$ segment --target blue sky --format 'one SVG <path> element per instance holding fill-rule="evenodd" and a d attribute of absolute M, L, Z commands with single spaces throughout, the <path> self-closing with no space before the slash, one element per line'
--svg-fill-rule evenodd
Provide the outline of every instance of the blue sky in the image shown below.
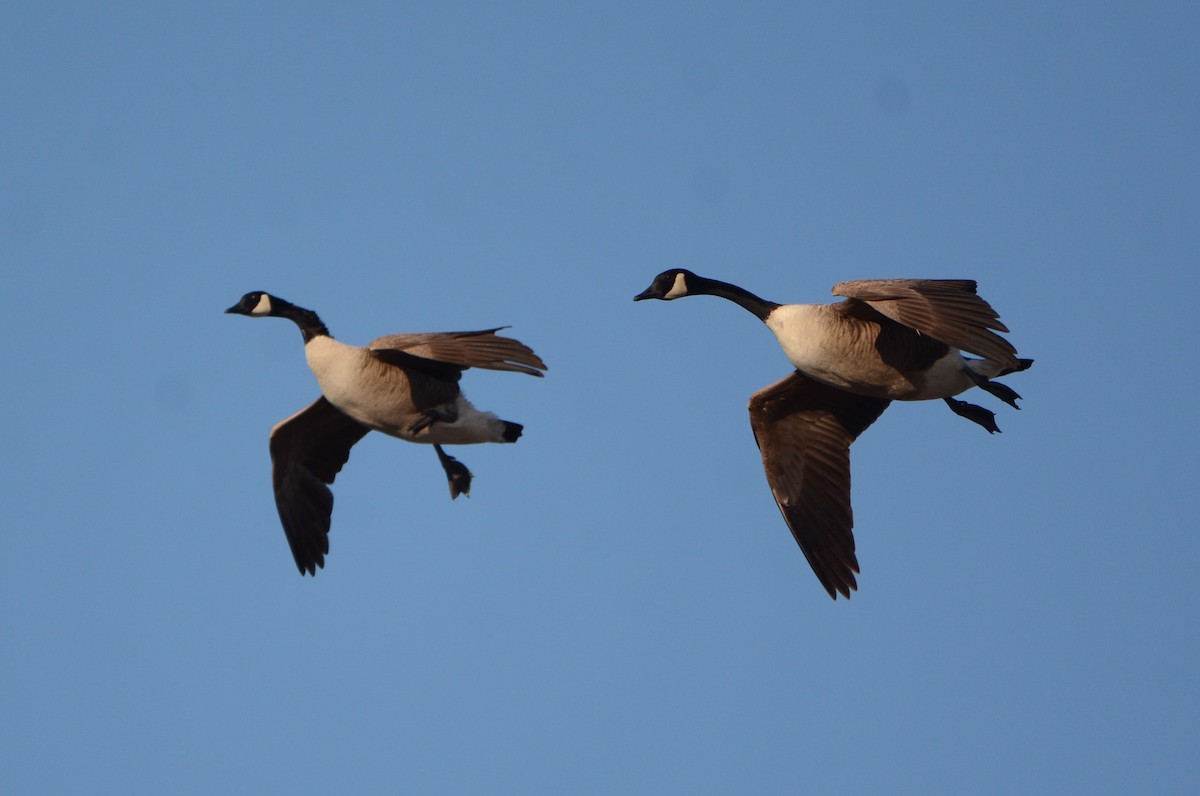
<path fill-rule="evenodd" d="M 0 255 L 4 270 L 4 555 L 0 561 L 0 790 L 22 794 L 163 792 L 656 793 L 1191 793 L 1198 778 L 1198 535 L 1193 301 L 1200 287 L 1200 12 L 1187 3 L 1039 3 L 171 4 L 9 3 L 0 10 Z M 744 408 L 748 396 L 790 369 L 770 334 L 747 313 L 716 299 L 634 304 L 630 298 L 671 265 L 737 283 L 774 301 L 827 301 L 834 282 L 865 277 L 974 277 L 1036 367 L 1007 381 L 1025 397 L 1020 413 L 995 404 L 1003 434 L 990 436 L 936 402 L 893 406 L 855 445 L 853 475 L 861 589 L 850 602 L 828 600 L 784 526 L 766 486 Z M 547 379 L 471 371 L 463 383 L 475 404 L 527 425 L 520 444 L 456 450 L 477 476 L 471 498 L 451 502 L 432 450 L 373 435 L 360 443 L 339 480 L 328 567 L 314 579 L 297 576 L 271 501 L 267 431 L 317 396 L 294 326 L 222 315 L 244 292 L 259 288 L 318 311 L 338 339 L 506 325 L 550 364 Z"/>

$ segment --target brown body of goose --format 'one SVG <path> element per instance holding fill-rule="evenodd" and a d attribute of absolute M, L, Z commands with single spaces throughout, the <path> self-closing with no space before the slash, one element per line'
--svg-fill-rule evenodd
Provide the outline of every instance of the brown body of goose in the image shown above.
<path fill-rule="evenodd" d="M 443 451 L 442 444 L 509 443 L 517 441 L 524 427 L 475 408 L 462 393 L 458 384 L 463 371 L 471 367 L 526 373 L 540 377 L 546 366 L 532 350 L 515 340 L 495 334 L 499 329 L 465 332 L 404 334 L 379 337 L 366 347 L 349 346 L 334 339 L 315 313 L 258 290 L 247 294 L 226 312 L 254 317 L 281 317 L 294 321 L 302 332 L 308 363 L 323 394 L 309 406 L 273 427 L 270 437 L 274 491 L 278 512 L 300 574 L 315 574 L 328 552 L 333 496 L 329 486 L 348 459 L 351 448 L 372 429 L 410 442 L 432 444 L 446 475 L 452 499 L 469 492 L 473 475 L 463 464 Z"/>
<path fill-rule="evenodd" d="M 991 306 L 977 295 L 974 280 L 883 279 L 842 282 L 832 292 L 847 299 L 836 304 L 780 304 L 764 300 L 735 285 L 702 277 L 680 268 L 662 272 L 635 300 L 671 300 L 692 295 L 715 295 L 737 303 L 760 318 L 775 335 L 796 371 L 753 395 L 749 402 L 750 420 L 770 488 L 784 518 L 815 574 L 832 598 L 851 595 L 858 571 L 850 492 L 850 445 L 895 400 L 943 399 L 954 412 L 994 433 L 999 431 L 991 411 L 952 397 L 977 386 L 1016 408 L 1019 395 L 993 378 L 1030 367 L 1032 360 L 1018 358 L 1011 344 L 995 332 L 1008 332 Z M 962 351 L 981 358 L 964 357 Z"/>

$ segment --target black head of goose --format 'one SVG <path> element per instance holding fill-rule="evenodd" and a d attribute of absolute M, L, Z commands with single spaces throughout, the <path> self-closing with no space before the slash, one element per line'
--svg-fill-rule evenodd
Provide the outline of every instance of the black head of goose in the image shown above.
<path fill-rule="evenodd" d="M 269 434 L 275 498 L 281 522 L 300 573 L 315 574 L 327 555 L 333 496 L 329 486 L 348 459 L 351 447 L 372 429 L 411 442 L 432 444 L 445 473 L 453 499 L 470 491 L 472 474 L 461 462 L 445 453 L 443 444 L 508 443 L 517 441 L 524 427 L 475 408 L 458 388 L 462 372 L 471 367 L 542 375 L 547 366 L 531 349 L 516 340 L 495 334 L 504 327 L 468 332 L 402 334 L 379 337 L 364 348 L 336 342 L 316 313 L 259 290 L 245 294 L 227 313 L 258 317 L 278 317 L 292 320 L 302 333 L 308 363 L 321 389 L 321 396 L 306 408 L 276 425 Z"/>
<path fill-rule="evenodd" d="M 1017 409 L 1018 394 L 993 378 L 1029 368 L 1033 360 L 1018 358 L 1012 345 L 995 332 L 1008 332 L 991 306 L 977 295 L 973 280 L 894 279 L 849 281 L 834 286 L 832 293 L 846 299 L 835 304 L 781 304 L 765 300 L 736 285 L 703 277 L 681 268 L 662 272 L 635 300 L 672 300 L 696 294 L 726 298 L 754 314 L 773 332 L 796 372 L 752 395 L 748 406 L 752 429 L 761 452 L 765 473 L 778 507 L 810 565 L 831 597 L 849 597 L 858 573 L 850 495 L 849 445 L 895 400 L 943 399 L 953 411 L 993 433 L 999 431 L 992 411 L 952 397 L 977 386 Z"/>

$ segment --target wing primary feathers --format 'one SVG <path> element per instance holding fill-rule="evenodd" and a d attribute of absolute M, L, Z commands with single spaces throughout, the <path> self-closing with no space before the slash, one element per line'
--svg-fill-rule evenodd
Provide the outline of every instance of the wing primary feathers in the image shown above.
<path fill-rule="evenodd" d="M 834 294 L 865 303 L 884 316 L 953 347 L 1010 367 L 1017 366 L 1016 350 L 1009 342 L 995 333 L 1008 331 L 992 306 L 976 294 L 976 282 L 970 280 L 884 279 L 850 281 L 837 284 L 833 289 Z"/>
<path fill-rule="evenodd" d="M 369 347 L 375 353 L 392 350 L 401 351 L 408 355 L 466 368 L 471 367 L 502 371 L 519 372 L 541 377 L 547 367 L 540 357 L 528 347 L 514 339 L 497 335 L 494 333 L 508 327 L 498 327 L 492 329 L 464 332 L 423 333 L 388 335 L 372 341 Z"/>
<path fill-rule="evenodd" d="M 276 425 L 270 435 L 273 481 L 277 510 L 294 558 L 301 574 L 316 574 L 329 550 L 328 534 L 331 526 L 333 495 L 329 487 L 348 459 L 351 449 L 370 429 L 343 413 L 322 396 L 304 409 Z"/>
<path fill-rule="evenodd" d="M 750 422 L 762 457 L 766 478 L 783 517 L 816 576 L 832 598 L 847 597 L 858 587 L 854 576 L 859 570 L 855 549 L 851 503 L 849 447 L 853 441 L 883 413 L 890 401 L 853 394 L 819 383 L 798 371 L 753 395 L 749 403 Z"/>

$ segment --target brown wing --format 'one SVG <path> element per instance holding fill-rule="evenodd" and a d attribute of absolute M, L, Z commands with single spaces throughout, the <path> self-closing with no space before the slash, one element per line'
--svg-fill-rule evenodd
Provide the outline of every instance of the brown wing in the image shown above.
<path fill-rule="evenodd" d="M 856 395 L 816 382 L 798 371 L 753 395 L 749 403 L 751 425 L 763 459 L 766 478 L 781 512 L 812 569 L 833 599 L 839 593 L 848 598 L 857 585 L 854 575 L 859 571 L 852 531 L 853 521 L 850 494 L 849 445 L 886 410 L 889 400 Z"/>
<path fill-rule="evenodd" d="M 296 563 L 301 573 L 315 574 L 317 568 L 323 567 L 324 557 L 329 551 L 328 536 L 334 497 L 329 487 L 348 458 L 352 446 L 370 430 L 335 407 L 322 396 L 306 408 L 276 425 L 270 435 L 274 491 L 278 512 Z"/>
<path fill-rule="evenodd" d="M 969 280 L 883 279 L 841 282 L 833 288 L 833 294 L 864 302 L 886 317 L 949 345 L 1011 368 L 1017 366 L 1016 351 L 1010 343 L 991 330 L 1007 332 L 1007 327 L 999 321 L 998 313 L 984 300 L 976 294 L 976 281 Z"/>
<path fill-rule="evenodd" d="M 506 326 L 493 329 L 469 332 L 424 333 L 388 335 L 372 341 L 369 347 L 373 353 L 385 351 L 401 351 L 406 355 L 465 368 L 474 367 L 496 370 L 521 372 L 540 377 L 547 368 L 543 361 L 528 347 L 516 340 L 494 334 Z"/>

